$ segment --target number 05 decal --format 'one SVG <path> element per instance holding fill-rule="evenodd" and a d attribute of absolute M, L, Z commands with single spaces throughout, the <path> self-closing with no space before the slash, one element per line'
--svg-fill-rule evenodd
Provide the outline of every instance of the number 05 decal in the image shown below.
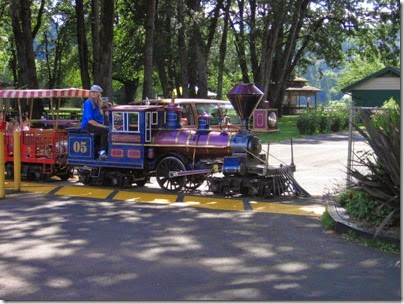
<path fill-rule="evenodd" d="M 87 142 L 83 141 L 75 141 L 73 144 L 73 151 L 76 153 L 86 153 L 88 150 L 87 146 Z"/>

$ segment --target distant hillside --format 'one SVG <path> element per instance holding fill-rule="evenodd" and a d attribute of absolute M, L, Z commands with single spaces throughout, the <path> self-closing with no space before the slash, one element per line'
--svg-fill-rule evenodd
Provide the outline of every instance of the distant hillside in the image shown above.
<path fill-rule="evenodd" d="M 303 76 L 308 80 L 310 85 L 320 88 L 322 91 L 317 94 L 317 103 L 326 105 L 332 100 L 336 100 L 341 99 L 344 93 L 336 91 L 337 81 L 338 75 L 341 70 L 339 69 L 332 69 L 327 66 L 324 60 L 319 60 L 313 65 L 308 67 L 305 74 Z"/>

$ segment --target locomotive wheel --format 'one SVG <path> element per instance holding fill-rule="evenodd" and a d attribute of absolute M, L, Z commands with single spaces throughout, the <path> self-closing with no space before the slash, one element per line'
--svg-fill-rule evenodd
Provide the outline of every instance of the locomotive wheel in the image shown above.
<path fill-rule="evenodd" d="M 161 160 L 158 165 L 156 171 L 156 177 L 157 181 L 161 188 L 170 191 L 179 191 L 185 186 L 186 182 L 186 177 L 177 177 L 169 178 L 169 171 L 181 171 L 185 170 L 185 166 L 182 161 L 175 157 L 170 156 Z"/>

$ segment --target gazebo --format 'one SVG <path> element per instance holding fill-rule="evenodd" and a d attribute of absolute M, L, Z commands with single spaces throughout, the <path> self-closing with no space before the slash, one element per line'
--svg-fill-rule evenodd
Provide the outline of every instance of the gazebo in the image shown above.
<path fill-rule="evenodd" d="M 321 92 L 321 89 L 308 85 L 308 80 L 302 77 L 295 77 L 290 83 L 289 87 L 286 90 L 285 97 L 283 103 L 283 114 L 298 114 L 302 109 L 306 108 L 311 108 L 312 106 L 311 101 L 311 97 L 314 96 L 314 109 L 317 105 L 317 92 Z M 305 98 L 302 102 L 301 97 Z"/>

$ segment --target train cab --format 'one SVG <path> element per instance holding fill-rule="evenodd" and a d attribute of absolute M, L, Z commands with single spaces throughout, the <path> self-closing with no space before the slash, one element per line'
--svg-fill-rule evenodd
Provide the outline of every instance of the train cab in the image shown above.
<path fill-rule="evenodd" d="M 101 161 L 103 167 L 114 167 L 140 169 L 144 169 L 145 157 L 147 151 L 145 147 L 152 139 L 152 129 L 158 128 L 164 113 L 164 107 L 155 105 L 141 106 L 122 105 L 113 107 L 109 111 L 109 119 L 110 123 L 109 127 L 108 144 L 108 157 L 103 160 L 99 160 L 97 156 L 99 140 L 97 136 L 82 129 L 69 129 L 68 156 L 68 163 L 71 165 L 84 165 L 91 166 L 98 165 Z"/>

